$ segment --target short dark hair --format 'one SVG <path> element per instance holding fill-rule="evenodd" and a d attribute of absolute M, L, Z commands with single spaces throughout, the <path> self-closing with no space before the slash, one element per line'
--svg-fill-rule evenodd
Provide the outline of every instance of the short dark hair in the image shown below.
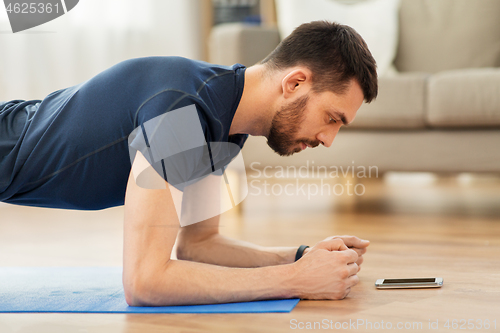
<path fill-rule="evenodd" d="M 365 101 L 369 103 L 377 96 L 378 90 L 376 63 L 362 37 L 351 27 L 328 21 L 313 21 L 299 26 L 274 49 L 260 64 L 265 64 L 272 69 L 280 70 L 299 65 L 304 65 L 312 71 L 313 92 L 333 91 L 340 94 L 344 93 L 352 78 L 356 79 L 362 89 Z"/>

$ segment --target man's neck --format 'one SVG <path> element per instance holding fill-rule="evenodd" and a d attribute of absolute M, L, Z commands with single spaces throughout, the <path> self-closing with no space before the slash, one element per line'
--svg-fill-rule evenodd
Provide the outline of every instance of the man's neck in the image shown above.
<path fill-rule="evenodd" d="M 230 127 L 229 135 L 238 134 L 249 134 L 255 136 L 264 136 L 268 135 L 272 120 L 273 100 L 273 94 L 271 80 L 264 75 L 265 65 L 255 65 L 245 69 L 245 79 L 244 88 L 241 99 Z"/>

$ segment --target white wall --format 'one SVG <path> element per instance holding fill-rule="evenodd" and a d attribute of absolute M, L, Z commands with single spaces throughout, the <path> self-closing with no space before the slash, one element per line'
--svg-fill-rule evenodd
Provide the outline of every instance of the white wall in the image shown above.
<path fill-rule="evenodd" d="M 103 70 L 123 60 L 135 57 L 158 55 L 177 55 L 201 60 L 203 48 L 200 5 L 200 0 L 80 0 L 77 6 L 65 15 L 43 25 L 15 34 L 11 32 L 6 13 L 2 4 L 0 8 L 0 101 L 16 99 L 41 99 L 52 91 L 74 85 L 86 80 Z"/>

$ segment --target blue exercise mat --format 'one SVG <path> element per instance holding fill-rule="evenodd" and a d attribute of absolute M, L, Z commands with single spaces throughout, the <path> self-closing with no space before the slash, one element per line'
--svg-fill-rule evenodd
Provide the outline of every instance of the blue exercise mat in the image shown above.
<path fill-rule="evenodd" d="M 0 267 L 0 312 L 73 312 L 96 313 L 255 313 L 278 312 L 290 312 L 300 300 L 298 299 L 274 300 L 221 304 L 154 307 L 129 307 L 125 300 L 122 284 L 122 267 Z"/>

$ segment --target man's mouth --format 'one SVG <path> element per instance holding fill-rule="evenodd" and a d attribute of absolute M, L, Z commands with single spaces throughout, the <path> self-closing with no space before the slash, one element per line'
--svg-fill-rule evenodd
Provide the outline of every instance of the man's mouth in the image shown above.
<path fill-rule="evenodd" d="M 301 142 L 301 146 L 302 150 L 304 150 L 309 146 L 307 145 L 303 142 Z"/>

